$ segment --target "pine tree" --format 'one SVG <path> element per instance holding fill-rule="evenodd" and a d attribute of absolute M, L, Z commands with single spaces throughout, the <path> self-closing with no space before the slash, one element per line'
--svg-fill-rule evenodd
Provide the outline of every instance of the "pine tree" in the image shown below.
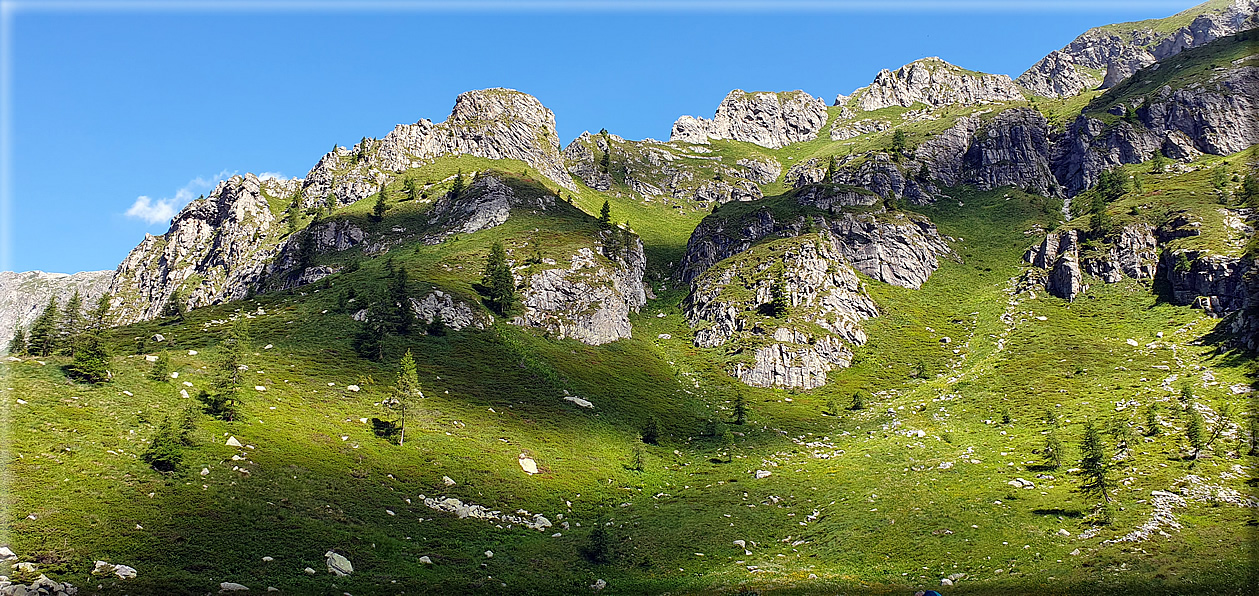
<path fill-rule="evenodd" d="M 849 410 L 857 411 L 864 408 L 864 402 L 863 397 L 860 391 L 857 391 L 852 394 L 851 402 Z"/>
<path fill-rule="evenodd" d="M 51 355 L 56 345 L 57 319 L 59 310 L 58 301 L 54 295 L 49 301 L 45 308 L 32 324 L 30 328 L 27 343 L 27 350 L 31 355 L 45 357 Z"/>
<path fill-rule="evenodd" d="M 611 228 L 610 206 L 608 200 L 605 199 L 601 208 L 598 222 L 600 229 L 606 230 Z"/>
<path fill-rule="evenodd" d="M 1082 492 L 1091 497 L 1096 498 L 1100 497 L 1104 502 L 1103 513 L 1107 513 L 1111 500 L 1110 494 L 1114 487 L 1114 483 L 1110 476 L 1111 468 L 1100 433 L 1090 420 L 1085 425 L 1081 443 L 1082 458 L 1079 463 L 1082 478 L 1080 488 Z"/>
<path fill-rule="evenodd" d="M 603 174 L 608 174 L 610 169 L 610 155 L 611 149 L 610 144 L 608 150 L 603 153 L 600 160 L 600 169 Z"/>
<path fill-rule="evenodd" d="M 419 200 L 421 192 L 414 178 L 407 178 L 404 182 L 404 192 L 408 200 Z"/>
<path fill-rule="evenodd" d="M 168 379 L 170 364 L 169 356 L 166 352 L 162 352 L 157 358 L 150 372 L 149 377 L 151 380 L 159 382 L 166 382 Z"/>
<path fill-rule="evenodd" d="M 895 155 L 898 160 L 902 157 L 906 147 L 906 136 L 903 130 L 897 129 L 893 134 L 891 146 L 891 152 Z"/>
<path fill-rule="evenodd" d="M 67 302 L 63 310 L 60 323 L 60 343 L 68 349 L 69 354 L 73 356 L 78 339 L 83 330 L 84 319 L 82 310 L 83 304 L 81 294 L 76 290 L 72 296 Z"/>
<path fill-rule="evenodd" d="M 457 199 L 463 191 L 465 186 L 465 181 L 461 169 L 458 171 L 453 183 L 450 193 L 452 199 Z"/>
<path fill-rule="evenodd" d="M 180 437 L 169 416 L 166 416 L 163 421 L 157 428 L 148 446 L 142 455 L 142 459 L 156 470 L 162 472 L 173 472 L 182 461 L 182 453 Z"/>
<path fill-rule="evenodd" d="M 659 424 L 655 416 L 651 416 L 646 421 L 640 432 L 642 442 L 653 445 L 658 444 L 659 436 Z"/>
<path fill-rule="evenodd" d="M 398 376 L 394 386 L 389 403 L 391 408 L 397 413 L 399 429 L 399 445 L 403 446 L 404 442 L 406 422 L 414 407 L 414 400 L 423 398 L 414 359 L 409 348 L 400 362 Z"/>
<path fill-rule="evenodd" d="M 27 349 L 26 336 L 24 331 L 19 327 L 15 332 L 14 336 L 9 345 L 8 349 L 8 353 L 13 356 L 21 356 L 26 354 Z"/>
<path fill-rule="evenodd" d="M 1053 426 L 1047 431 L 1045 445 L 1042 451 L 1042 455 L 1043 465 L 1050 470 L 1055 470 L 1060 467 L 1064 448 L 1062 443 L 1057 433 L 1057 427 Z"/>
<path fill-rule="evenodd" d="M 211 409 L 215 414 L 232 421 L 238 413 L 242 380 L 241 368 L 250 350 L 251 340 L 249 334 L 249 325 L 247 319 L 241 318 L 234 321 L 220 347 L 221 351 L 212 380 Z"/>
<path fill-rule="evenodd" d="M 415 315 L 411 305 L 407 268 L 399 266 L 395 269 L 389 280 L 388 290 L 391 330 L 399 334 L 408 334 L 415 322 Z"/>
<path fill-rule="evenodd" d="M 737 391 L 734 407 L 734 419 L 735 424 L 741 425 L 745 424 L 747 416 L 747 410 L 746 399 L 742 391 Z"/>
<path fill-rule="evenodd" d="M 506 261 L 505 251 L 501 242 L 495 242 L 492 246 L 486 264 L 481 283 L 484 289 L 489 307 L 500 315 L 505 315 L 511 308 L 515 301 L 515 281 L 510 268 Z"/>
<path fill-rule="evenodd" d="M 828 183 L 833 183 L 837 167 L 837 159 L 835 155 L 831 155 L 829 159 L 828 165 L 823 182 Z"/>
<path fill-rule="evenodd" d="M 372 219 L 377 222 L 382 221 L 385 213 L 388 209 L 387 203 L 388 199 L 387 190 L 385 186 L 382 186 L 376 197 L 376 201 L 373 207 L 372 214 Z"/>
<path fill-rule="evenodd" d="M 89 315 L 89 323 L 93 331 L 101 331 L 107 327 L 107 319 L 110 306 L 110 295 L 104 292 L 98 299 L 95 307 Z"/>
<path fill-rule="evenodd" d="M 110 375 L 107 369 L 109 359 L 109 355 L 105 345 L 99 336 L 93 333 L 84 335 L 80 338 L 78 347 L 75 352 L 73 362 L 67 366 L 67 371 L 70 376 L 89 383 L 98 384 L 108 380 Z"/>
<path fill-rule="evenodd" d="M 179 321 L 183 320 L 186 307 L 180 290 L 176 289 L 169 297 L 164 305 L 160 314 L 161 318 L 172 318 Z"/>

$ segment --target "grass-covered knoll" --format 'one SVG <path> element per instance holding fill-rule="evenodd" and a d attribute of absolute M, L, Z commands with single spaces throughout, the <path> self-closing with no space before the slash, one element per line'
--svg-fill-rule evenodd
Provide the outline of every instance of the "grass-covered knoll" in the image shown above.
<path fill-rule="evenodd" d="M 1157 19 L 1151 19 L 1106 25 L 1090 29 L 1085 35 L 1094 32 L 1123 36 L 1136 34 L 1148 30 L 1165 36 L 1156 37 L 1147 47 L 1152 47 L 1164 39 L 1166 34 L 1172 33 L 1181 28 L 1190 25 L 1194 19 L 1203 14 L 1223 11 L 1235 2 L 1232 0 L 1209 0 L 1168 17 Z"/>
<path fill-rule="evenodd" d="M 1118 117 L 1106 111 L 1114 106 L 1122 105 L 1128 108 L 1152 101 L 1164 86 L 1176 90 L 1194 85 L 1205 85 L 1221 72 L 1238 68 L 1259 66 L 1259 29 L 1252 29 L 1223 37 L 1203 46 L 1186 50 L 1151 66 L 1145 67 L 1089 102 L 1083 111 L 1087 115 L 1112 122 Z"/>

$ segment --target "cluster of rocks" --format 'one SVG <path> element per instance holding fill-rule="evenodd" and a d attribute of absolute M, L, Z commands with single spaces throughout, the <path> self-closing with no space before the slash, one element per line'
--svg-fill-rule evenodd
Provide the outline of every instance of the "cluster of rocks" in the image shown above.
<path fill-rule="evenodd" d="M 542 211 L 555 207 L 555 196 L 547 194 L 527 197 L 515 192 L 510 185 L 493 175 L 478 175 L 464 191 L 454 195 L 447 195 L 435 203 L 429 218 L 429 225 L 438 226 L 441 231 L 431 236 L 429 241 L 436 241 L 445 236 L 455 234 L 467 234 L 496 227 L 506 222 L 512 209 L 534 209 Z"/>
<path fill-rule="evenodd" d="M 466 302 L 457 299 L 450 294 L 439 290 L 434 290 L 422 298 L 418 299 L 411 299 L 412 308 L 416 315 L 418 320 L 430 325 L 439 317 L 444 325 L 456 331 L 468 328 L 484 329 L 493 323 L 493 317 L 487 313 L 472 307 Z M 364 317 L 367 311 L 363 311 Z"/>
<path fill-rule="evenodd" d="M 0 596 L 75 596 L 80 589 L 69 582 L 56 582 L 41 574 L 36 580 L 29 584 L 15 583 L 6 578 L 0 577 Z"/>
<path fill-rule="evenodd" d="M 1256 12 L 1259 8 L 1259 0 L 1235 0 L 1222 7 L 1208 7 L 1188 25 L 1169 31 L 1159 31 L 1150 27 L 1139 27 L 1134 24 L 1094 28 L 1079 36 L 1064 48 L 1052 52 L 1017 78 L 1017 83 L 1039 95 L 1050 97 L 1068 97 L 1089 89 L 1108 88 L 1129 77 L 1139 70 L 1187 49 L 1201 46 L 1219 38 L 1259 26 Z M 1089 71 L 1105 71 L 1103 78 L 1098 78 Z"/>
<path fill-rule="evenodd" d="M 647 302 L 642 280 L 646 262 L 641 241 L 635 236 L 630 236 L 630 246 L 621 248 L 611 255 L 600 254 L 589 248 L 582 248 L 572 255 L 567 266 L 548 267 L 524 277 L 520 301 L 521 313 L 510 322 L 544 330 L 558 338 L 571 338 L 594 346 L 632 336 L 629 315 Z M 601 233 L 606 241 L 619 232 L 615 229 Z M 600 250 L 610 252 L 605 241 Z"/>
<path fill-rule="evenodd" d="M 542 514 L 531 514 L 524 510 L 518 510 L 514 513 L 507 513 L 497 510 L 491 510 L 483 506 L 471 503 L 465 503 L 459 499 L 451 497 L 425 497 L 421 494 L 421 499 L 426 506 L 435 510 L 453 514 L 462 519 L 468 518 L 479 519 L 519 526 L 542 531 L 552 527 L 553 523 Z"/>
<path fill-rule="evenodd" d="M 953 256 L 953 252 L 928 218 L 908 213 L 859 213 L 839 212 L 829 216 L 812 216 L 812 223 L 815 228 L 827 230 L 836 251 L 857 270 L 880 281 L 915 289 L 921 286 L 939 266 L 938 257 Z M 677 273 L 682 282 L 690 283 L 715 264 L 731 256 L 745 251 L 762 239 L 771 236 L 798 236 L 810 228 L 804 216 L 779 220 L 770 209 L 761 209 L 729 222 L 718 214 L 705 218 L 691 235 Z"/>
<path fill-rule="evenodd" d="M 867 340 L 859 322 L 879 314 L 852 269 L 836 249 L 833 240 L 825 235 L 796 240 L 788 239 L 759 246 L 751 252 L 707 270 L 692 282 L 692 290 L 683 304 L 686 319 L 696 328 L 694 343 L 700 347 L 718 347 L 729 343 L 755 351 L 753 363 L 736 362 L 732 374 L 748 385 L 761 387 L 782 386 L 810 389 L 824 385 L 831 368 L 848 366 L 853 356 L 849 345 L 861 345 Z M 770 320 L 759 311 L 773 300 L 778 291 L 788 306 L 776 322 Z"/>
<path fill-rule="evenodd" d="M 1006 101 L 1022 101 L 1024 97 L 1019 87 L 1007 76 L 966 71 L 937 57 L 928 57 L 911 62 L 894 71 L 885 69 L 879 72 L 871 84 L 855 91 L 848 97 L 838 96 L 834 105 L 844 105 L 867 111 L 895 106 L 912 107 L 916 102 L 932 107 L 951 105 L 967 105 Z"/>
<path fill-rule="evenodd" d="M 673 125 L 670 140 L 696 144 L 707 144 L 710 139 L 724 139 L 747 142 L 769 148 L 779 148 L 790 144 L 814 139 L 827 121 L 828 115 L 825 102 L 802 91 L 780 93 L 766 92 L 747 92 L 737 89 L 730 92 L 719 105 L 713 119 L 696 118 L 691 116 L 682 116 Z"/>

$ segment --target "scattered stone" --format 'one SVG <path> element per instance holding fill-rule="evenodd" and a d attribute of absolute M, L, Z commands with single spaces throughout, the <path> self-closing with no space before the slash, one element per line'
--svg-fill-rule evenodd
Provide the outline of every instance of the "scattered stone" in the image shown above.
<path fill-rule="evenodd" d="M 257 386 L 254 386 L 254 389 L 259 392 L 265 392 L 267 387 L 259 385 L 255 385 Z"/>
<path fill-rule="evenodd" d="M 1069 537 L 1072 535 L 1071 534 L 1068 530 L 1064 529 L 1059 529 L 1057 533 L 1057 534 L 1065 537 Z"/>
<path fill-rule="evenodd" d="M 1076 549 L 1069 553 L 1070 556 L 1078 556 L 1080 553 L 1080 549 L 1076 548 L 1078 549 Z"/>
<path fill-rule="evenodd" d="M 203 468 L 200 473 L 200 475 L 205 476 L 209 474 L 211 472 L 207 469 L 209 468 Z"/>
<path fill-rule="evenodd" d="M 533 459 L 521 454 L 518 461 L 523 471 L 530 475 L 538 474 L 538 469 L 536 463 Z"/>
<path fill-rule="evenodd" d="M 7 546 L 2 546 L 4 547 L 0 547 L 0 560 L 10 561 L 18 558 L 14 552 Z"/>
<path fill-rule="evenodd" d="M 563 400 L 569 401 L 581 407 L 588 408 L 594 408 L 593 403 L 585 399 L 574 396 L 565 396 Z"/>
<path fill-rule="evenodd" d="M 160 342 L 165 341 L 165 337 L 162 334 L 158 333 L 152 336 L 152 340 L 158 342 Z"/>
<path fill-rule="evenodd" d="M 188 353 L 189 356 L 194 356 L 198 355 L 198 354 L 197 350 L 189 350 Z"/>
<path fill-rule="evenodd" d="M 225 442 L 226 446 L 237 447 L 242 447 L 243 445 L 233 436 L 229 436 L 229 439 Z"/>
<path fill-rule="evenodd" d="M 265 556 L 260 559 L 264 562 L 270 562 L 274 560 L 274 558 L 270 556 Z"/>
<path fill-rule="evenodd" d="M 672 335 L 667 333 L 663 333 L 658 335 L 658 339 L 667 340 L 672 339 Z"/>
<path fill-rule="evenodd" d="M 316 570 L 310 567 L 306 567 L 303 572 L 307 574 L 308 575 L 314 575 L 316 574 Z"/>
<path fill-rule="evenodd" d="M 600 591 L 607 587 L 607 582 L 603 579 L 597 579 L 594 584 L 590 586 L 593 591 Z"/>
<path fill-rule="evenodd" d="M 940 580 L 940 585 L 943 586 L 953 586 L 954 582 L 948 578 L 944 578 Z"/>
<path fill-rule="evenodd" d="M 158 356 L 152 355 L 146 355 L 144 359 L 148 362 L 155 362 L 159 359 Z"/>
<path fill-rule="evenodd" d="M 484 554 L 486 558 L 491 558 L 495 555 L 494 554 L 491 550 L 487 550 Z"/>
<path fill-rule="evenodd" d="M 760 479 L 768 477 L 771 475 L 771 472 L 766 470 L 756 470 L 754 474 L 756 479 Z"/>
<path fill-rule="evenodd" d="M 272 349 L 274 345 L 270 344 L 266 344 L 263 349 L 266 350 Z"/>
<path fill-rule="evenodd" d="M 419 558 L 419 562 L 426 565 L 430 565 L 433 563 L 430 557 L 428 556 L 422 556 Z"/>
<path fill-rule="evenodd" d="M 327 551 L 325 554 L 328 571 L 338 576 L 345 576 L 350 575 L 353 571 L 353 567 L 349 560 L 333 551 Z"/>
<path fill-rule="evenodd" d="M 240 584 L 232 582 L 220 582 L 220 593 L 228 592 L 249 591 L 249 588 Z"/>
<path fill-rule="evenodd" d="M 447 476 L 443 476 L 442 481 L 443 479 L 443 483 L 447 486 L 453 486 L 457 483 L 454 480 Z"/>
<path fill-rule="evenodd" d="M 733 544 L 741 549 L 745 549 L 746 547 L 746 541 L 741 539 L 733 541 Z"/>
<path fill-rule="evenodd" d="M 1134 339 L 1129 338 L 1126 341 L 1127 344 L 1133 347 L 1137 347 L 1139 345 L 1137 341 Z"/>
<path fill-rule="evenodd" d="M 355 384 L 351 384 L 346 387 L 347 390 L 353 392 L 357 392 L 361 391 L 359 386 Z"/>

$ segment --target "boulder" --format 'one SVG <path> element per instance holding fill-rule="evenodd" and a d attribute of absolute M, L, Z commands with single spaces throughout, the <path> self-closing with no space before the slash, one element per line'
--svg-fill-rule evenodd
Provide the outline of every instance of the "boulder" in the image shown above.
<path fill-rule="evenodd" d="M 353 573 L 353 567 L 350 561 L 345 557 L 331 550 L 325 553 L 326 563 L 329 573 L 339 576 L 346 576 Z"/>

